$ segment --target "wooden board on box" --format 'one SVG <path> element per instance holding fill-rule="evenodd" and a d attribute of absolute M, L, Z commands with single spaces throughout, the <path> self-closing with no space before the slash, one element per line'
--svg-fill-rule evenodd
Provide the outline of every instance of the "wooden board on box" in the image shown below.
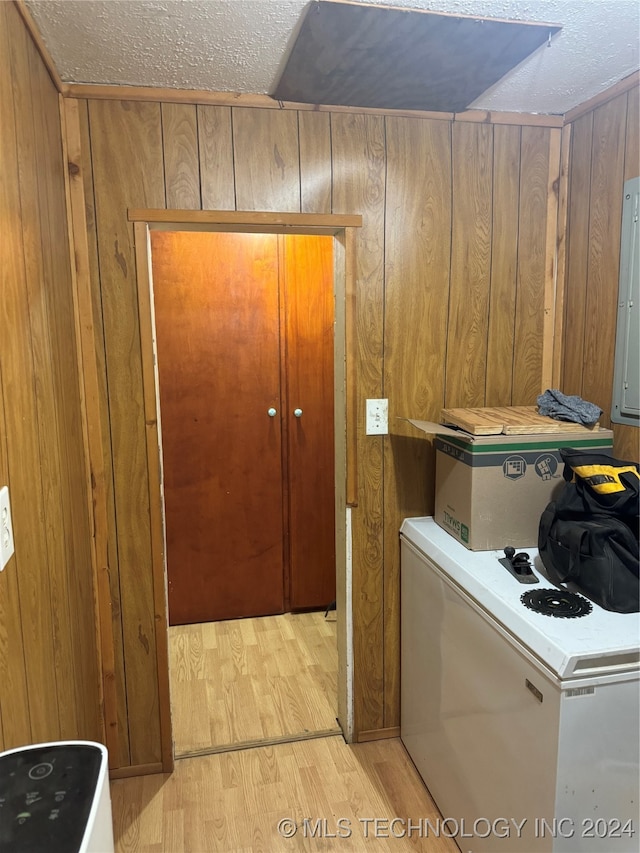
<path fill-rule="evenodd" d="M 570 432 L 580 433 L 589 432 L 598 428 L 598 424 L 588 427 L 578 423 L 562 421 L 538 414 L 536 406 L 517 406 L 511 407 L 455 408 L 441 410 L 440 419 L 442 423 L 455 425 L 472 435 L 529 435 L 527 434 Z"/>

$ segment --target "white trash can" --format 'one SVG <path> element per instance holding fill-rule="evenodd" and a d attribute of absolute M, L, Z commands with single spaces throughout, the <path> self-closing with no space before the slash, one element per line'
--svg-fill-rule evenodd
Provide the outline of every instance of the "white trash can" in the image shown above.
<path fill-rule="evenodd" d="M 86 741 L 61 741 L 21 747 L 0 753 L 0 853 L 107 853 L 114 853 L 114 843 L 108 773 L 108 752 L 102 744 Z"/>

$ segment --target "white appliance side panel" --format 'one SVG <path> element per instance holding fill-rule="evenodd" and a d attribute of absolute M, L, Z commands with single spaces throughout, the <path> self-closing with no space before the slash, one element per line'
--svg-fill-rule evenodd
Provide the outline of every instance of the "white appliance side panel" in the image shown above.
<path fill-rule="evenodd" d="M 566 853 L 636 853 L 640 848 L 640 725 L 639 681 L 634 680 L 584 688 L 583 692 L 572 695 L 570 690 L 564 692 L 561 700 L 560 733 L 556 811 L 557 818 L 567 818 L 564 825 L 557 824 L 556 850 Z"/>
<path fill-rule="evenodd" d="M 444 818 L 463 820 L 467 831 L 478 820 L 492 822 L 501 818 L 524 824 L 519 838 L 515 826 L 509 837 L 488 836 L 458 839 L 465 853 L 535 853 L 552 850 L 553 839 L 536 837 L 535 819 L 553 819 L 560 691 L 510 645 L 448 582 L 432 563 L 403 538 L 401 545 L 401 738 Z M 539 696 L 526 686 L 528 679 Z"/>

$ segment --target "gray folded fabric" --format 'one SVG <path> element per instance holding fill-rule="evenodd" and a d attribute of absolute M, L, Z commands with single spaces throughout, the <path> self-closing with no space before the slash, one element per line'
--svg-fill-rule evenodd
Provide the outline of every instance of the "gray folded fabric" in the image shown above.
<path fill-rule="evenodd" d="M 602 414 L 602 409 L 596 405 L 584 400 L 578 396 L 568 396 L 556 389 L 550 390 L 548 389 L 537 398 L 539 414 L 551 417 L 557 420 L 574 422 L 589 426 L 595 424 Z"/>

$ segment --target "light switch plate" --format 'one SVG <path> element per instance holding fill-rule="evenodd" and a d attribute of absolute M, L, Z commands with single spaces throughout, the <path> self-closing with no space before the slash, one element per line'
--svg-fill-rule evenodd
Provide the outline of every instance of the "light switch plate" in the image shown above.
<path fill-rule="evenodd" d="M 381 435 L 388 434 L 388 399 L 366 399 L 366 435 Z"/>
<path fill-rule="evenodd" d="M 14 553 L 14 544 L 9 495 L 8 487 L 6 485 L 0 489 L 0 571 L 4 570 L 6 565 Z"/>

